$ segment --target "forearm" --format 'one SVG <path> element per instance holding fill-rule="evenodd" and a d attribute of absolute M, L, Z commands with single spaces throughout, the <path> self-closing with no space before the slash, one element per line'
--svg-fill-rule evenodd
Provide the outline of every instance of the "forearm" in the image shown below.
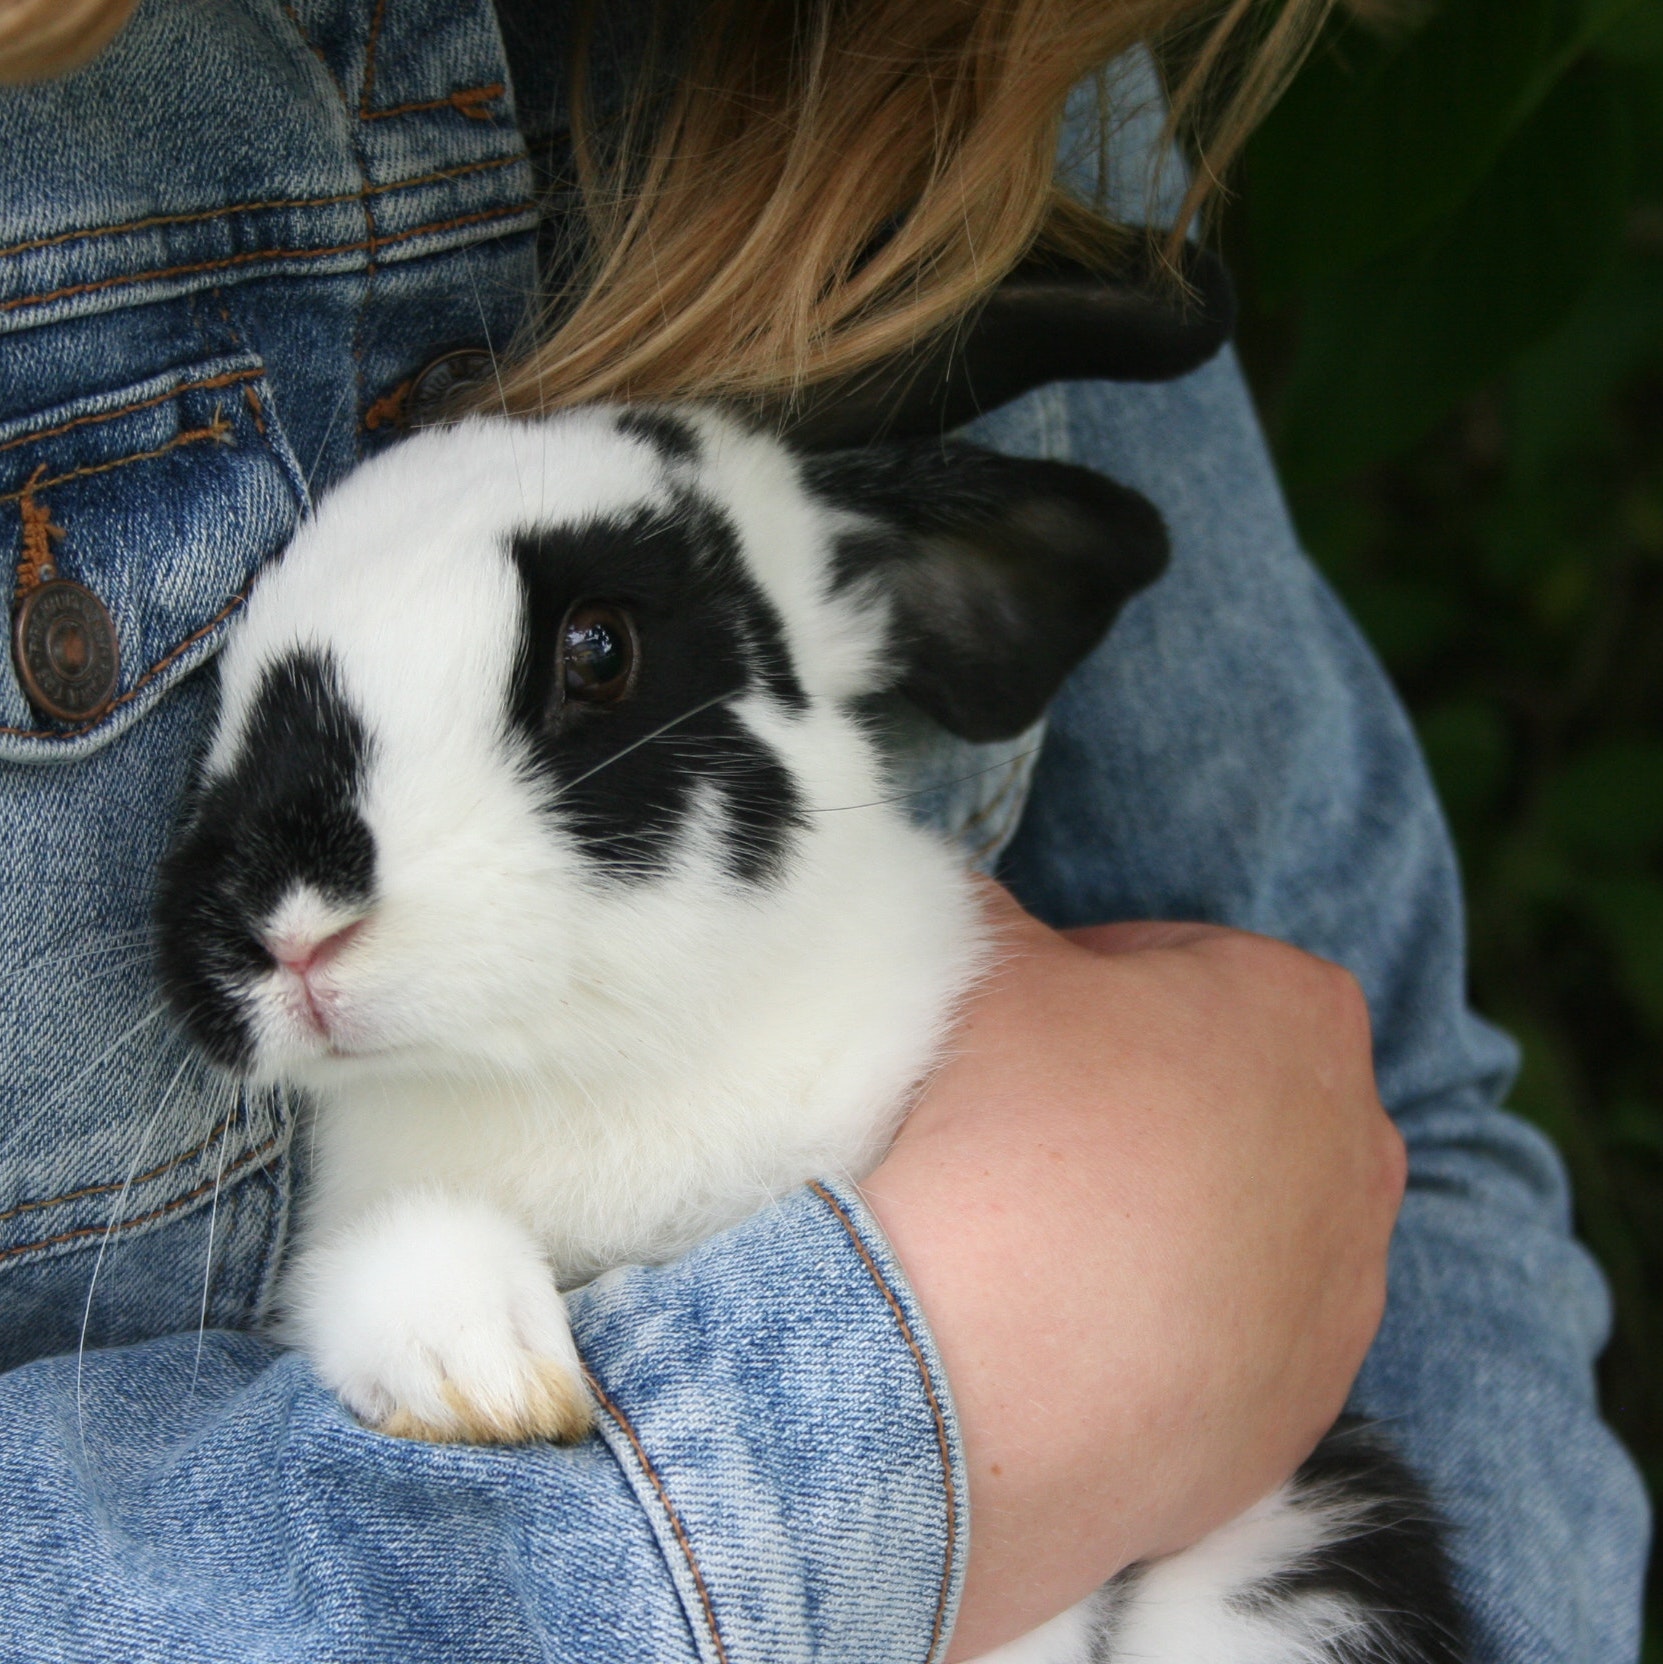
<path fill-rule="evenodd" d="M 953 1659 L 972 1659 L 1053 1617 L 1127 1564 L 1187 1547 L 1288 1478 L 1338 1414 L 1376 1325 L 1384 1295 L 1386 1247 L 1402 1185 L 1402 1147 L 1373 1093 L 1366 1019 L 1354 981 L 1332 966 L 1263 939 L 1198 927 L 1110 927 L 1071 942 L 1044 929 L 994 892 L 988 902 L 1001 931 L 1001 965 L 974 1001 L 945 1065 L 865 1188 L 935 1331 L 959 1410 L 975 1531 Z"/>

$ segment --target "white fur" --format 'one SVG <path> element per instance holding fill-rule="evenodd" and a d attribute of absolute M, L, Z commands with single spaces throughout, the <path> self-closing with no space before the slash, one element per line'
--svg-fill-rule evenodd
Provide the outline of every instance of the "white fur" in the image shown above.
<path fill-rule="evenodd" d="M 1095 1595 L 1070 1608 L 1037 1629 L 976 1659 L 973 1664 L 1091 1664 L 1093 1638 L 1098 1629 L 1097 1599 Z"/>
<path fill-rule="evenodd" d="M 291 1298 L 306 1315 L 306 1338 L 315 1360 L 349 1406 L 371 1423 L 383 1424 L 403 1409 L 431 1428 L 447 1428 L 455 1414 L 442 1389 L 449 1382 L 501 1426 L 516 1425 L 537 1393 L 536 1361 L 557 1361 L 575 1382 L 581 1371 L 562 1303 L 536 1239 L 505 1211 L 478 1200 L 437 1189 L 411 1191 L 369 1210 L 313 1248 L 300 1264 Z"/>
<path fill-rule="evenodd" d="M 1237 1598 L 1276 1574 L 1302 1568 L 1320 1550 L 1361 1525 L 1359 1510 L 1340 1499 L 1300 1499 L 1284 1487 L 1186 1552 L 1143 1569 L 1130 1597 L 1112 1619 L 1116 1655 L 1157 1664 L 1322 1664 L 1336 1657 L 1335 1645 L 1357 1641 L 1366 1624 L 1362 1612 L 1345 1600 L 1325 1596 L 1278 1602 L 1273 1609 Z"/>
<path fill-rule="evenodd" d="M 1271 1577 L 1299 1570 L 1324 1547 L 1368 1524 L 1361 1510 L 1341 1497 L 1298 1497 L 1286 1486 L 1187 1551 L 1138 1569 L 1122 1587 L 1110 1584 L 1035 1631 L 980 1657 L 975 1664 L 1236 1664 L 1323 1664 L 1380 1656 L 1364 1639 L 1367 1617 L 1348 1601 L 1325 1596 L 1281 1601 L 1272 1608 L 1249 1597 Z"/>

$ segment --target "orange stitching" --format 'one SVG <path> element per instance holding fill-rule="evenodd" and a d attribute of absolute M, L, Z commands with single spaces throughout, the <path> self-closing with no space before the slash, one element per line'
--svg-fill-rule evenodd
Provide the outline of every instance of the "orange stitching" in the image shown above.
<path fill-rule="evenodd" d="M 65 729 L 30 730 L 0 725 L 0 735 L 23 738 L 72 739 L 96 728 L 121 706 L 136 697 L 145 687 L 200 639 L 209 634 L 246 600 L 251 585 L 245 585 L 212 619 L 185 638 L 167 654 L 148 669 L 127 692 L 118 696 L 96 718 L 79 726 Z"/>
<path fill-rule="evenodd" d="M 366 177 L 364 189 L 360 194 L 360 202 L 368 238 L 366 246 L 368 255 L 366 266 L 367 275 L 372 279 L 377 271 L 376 253 L 382 242 L 378 231 L 373 203 L 370 197 Z M 370 285 L 366 283 L 354 332 L 354 356 L 359 352 L 356 345 L 359 330 L 362 325 L 364 312 L 367 307 L 371 291 Z M 360 382 L 360 398 L 362 391 Z"/>
<path fill-rule="evenodd" d="M 395 427 L 402 425 L 404 403 L 414 384 L 414 378 L 409 378 L 375 401 L 365 412 L 362 425 L 367 431 L 374 431 L 384 424 Z"/>
<path fill-rule="evenodd" d="M 486 121 L 492 119 L 486 105 L 503 96 L 506 90 L 504 83 L 492 83 L 481 86 L 457 90 L 437 98 L 410 102 L 385 109 L 362 112 L 361 120 L 369 121 L 449 107 L 471 120 Z"/>
<path fill-rule="evenodd" d="M 258 261 L 320 258 L 345 253 L 361 252 L 423 235 L 527 212 L 534 205 L 528 200 L 509 206 L 416 226 L 387 237 L 310 249 L 255 250 L 222 259 L 121 275 L 0 302 L 0 313 L 35 304 L 42 304 L 133 283 L 232 268 Z"/>
<path fill-rule="evenodd" d="M 0 452 L 25 444 L 58 436 L 82 425 L 101 423 L 169 401 L 189 391 L 211 389 L 257 379 L 264 373 L 260 367 L 184 383 L 166 392 L 107 411 L 90 413 L 72 419 L 52 428 L 34 431 L 0 443 Z"/>
<path fill-rule="evenodd" d="M 173 1168 L 183 1165 L 201 1154 L 227 1133 L 236 1118 L 234 1114 L 225 1118 L 198 1144 L 152 1169 L 125 1181 L 112 1181 L 89 1186 L 49 1198 L 29 1200 L 15 1205 L 0 1213 L 0 1223 L 15 1216 L 150 1182 Z"/>
<path fill-rule="evenodd" d="M 816 1180 L 808 1185 L 834 1212 L 893 1314 L 916 1364 L 934 1420 L 945 1485 L 945 1529 L 944 1566 L 928 1657 L 933 1659 L 941 1642 L 950 1592 L 957 1536 L 957 1504 L 946 1419 L 935 1390 L 928 1364 L 901 1306 L 844 1207 L 837 1198 Z"/>
<path fill-rule="evenodd" d="M 19 502 L 22 525 L 22 539 L 16 579 L 15 595 L 19 600 L 56 576 L 56 564 L 51 547 L 53 540 L 63 540 L 65 530 L 52 521 L 50 508 L 38 501 L 35 495 L 47 466 L 43 463 L 38 466 L 21 492 Z"/>
<path fill-rule="evenodd" d="M 103 1236 L 148 1223 L 176 1211 L 232 1178 L 270 1152 L 280 1142 L 282 1135 L 277 1134 L 256 1149 L 248 1152 L 214 1178 L 209 1179 L 166 1204 L 142 1214 L 109 1225 L 80 1227 L 0 1251 L 0 1262 L 32 1251 L 91 1236 Z"/>
<path fill-rule="evenodd" d="M 627 1416 L 609 1396 L 591 1371 L 585 1366 L 583 1372 L 590 1389 L 624 1434 L 652 1484 L 671 1526 L 697 1588 L 707 1627 L 718 1659 L 724 1664 L 728 1664 L 728 1656 L 714 1612 L 709 1592 L 686 1531 L 664 1485 Z"/>
<path fill-rule="evenodd" d="M 255 388 L 250 384 L 245 384 L 243 389 L 245 400 L 249 406 L 256 431 L 263 437 L 266 432 L 263 405 Z"/>
<path fill-rule="evenodd" d="M 217 407 L 208 427 L 189 430 L 177 435 L 159 447 L 103 463 L 85 465 L 45 480 L 39 480 L 39 470 L 29 484 L 17 491 L 0 495 L 0 504 L 21 500 L 31 492 L 51 488 L 78 478 L 102 474 L 138 462 L 155 459 L 181 446 L 208 440 L 224 443 L 235 443 L 230 437 L 231 424 Z"/>
<path fill-rule="evenodd" d="M 77 229 L 0 248 L 0 258 L 54 246 L 79 239 L 93 239 L 163 226 L 203 222 L 239 214 L 330 206 L 359 201 L 367 191 L 362 188 L 349 192 L 309 198 L 259 200 L 188 213 L 150 216 L 109 226 Z M 439 170 L 383 184 L 369 184 L 367 194 L 376 195 L 403 190 L 518 163 L 525 159 L 519 155 L 511 155 Z"/>
<path fill-rule="evenodd" d="M 216 285 L 211 292 L 222 320 L 234 346 L 240 348 L 244 346 L 241 334 L 233 320 L 222 287 Z M 195 299 L 191 303 L 192 315 L 195 316 Z M 245 398 L 248 391 L 245 387 Z"/>
<path fill-rule="evenodd" d="M 358 114 L 362 120 L 367 114 L 373 90 L 376 57 L 388 0 L 378 0 L 372 17 L 366 47 L 364 76 Z"/>

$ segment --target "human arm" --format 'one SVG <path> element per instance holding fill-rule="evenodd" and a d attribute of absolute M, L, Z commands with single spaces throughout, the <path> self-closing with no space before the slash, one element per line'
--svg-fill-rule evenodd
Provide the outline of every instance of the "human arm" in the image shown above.
<path fill-rule="evenodd" d="M 1373 1091 L 1366 1012 L 1353 979 L 1333 966 L 1264 939 L 1204 927 L 1120 925 L 1056 936 L 989 885 L 988 903 L 1001 928 L 1002 965 L 975 1002 L 951 1058 L 864 1189 L 932 1322 L 958 1405 L 975 1528 L 952 1659 L 970 1659 L 1053 1616 L 1126 1564 L 1191 1544 L 1286 1479 L 1336 1417 L 1373 1333 L 1384 1296 L 1385 1251 L 1402 1186 L 1402 1148 Z"/>

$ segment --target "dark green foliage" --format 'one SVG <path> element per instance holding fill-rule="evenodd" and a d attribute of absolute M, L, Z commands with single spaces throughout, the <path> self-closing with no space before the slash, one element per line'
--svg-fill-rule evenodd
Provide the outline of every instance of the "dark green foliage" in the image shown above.
<path fill-rule="evenodd" d="M 1663 1495 L 1663 0 L 1445 0 L 1427 17 L 1383 35 L 1337 22 L 1249 152 L 1245 187 L 1225 226 L 1244 300 L 1243 348 L 1306 540 L 1362 621 L 1413 709 L 1461 849 L 1471 904 L 1475 1001 L 1521 1038 L 1527 1059 L 1514 1104 L 1557 1137 L 1574 1173 L 1580 1230 L 1602 1260 L 1616 1296 L 1616 1330 L 1603 1367 L 1606 1410 Z M 1663 1662 L 1663 1589 L 1654 1594 L 1649 1659 Z"/>

